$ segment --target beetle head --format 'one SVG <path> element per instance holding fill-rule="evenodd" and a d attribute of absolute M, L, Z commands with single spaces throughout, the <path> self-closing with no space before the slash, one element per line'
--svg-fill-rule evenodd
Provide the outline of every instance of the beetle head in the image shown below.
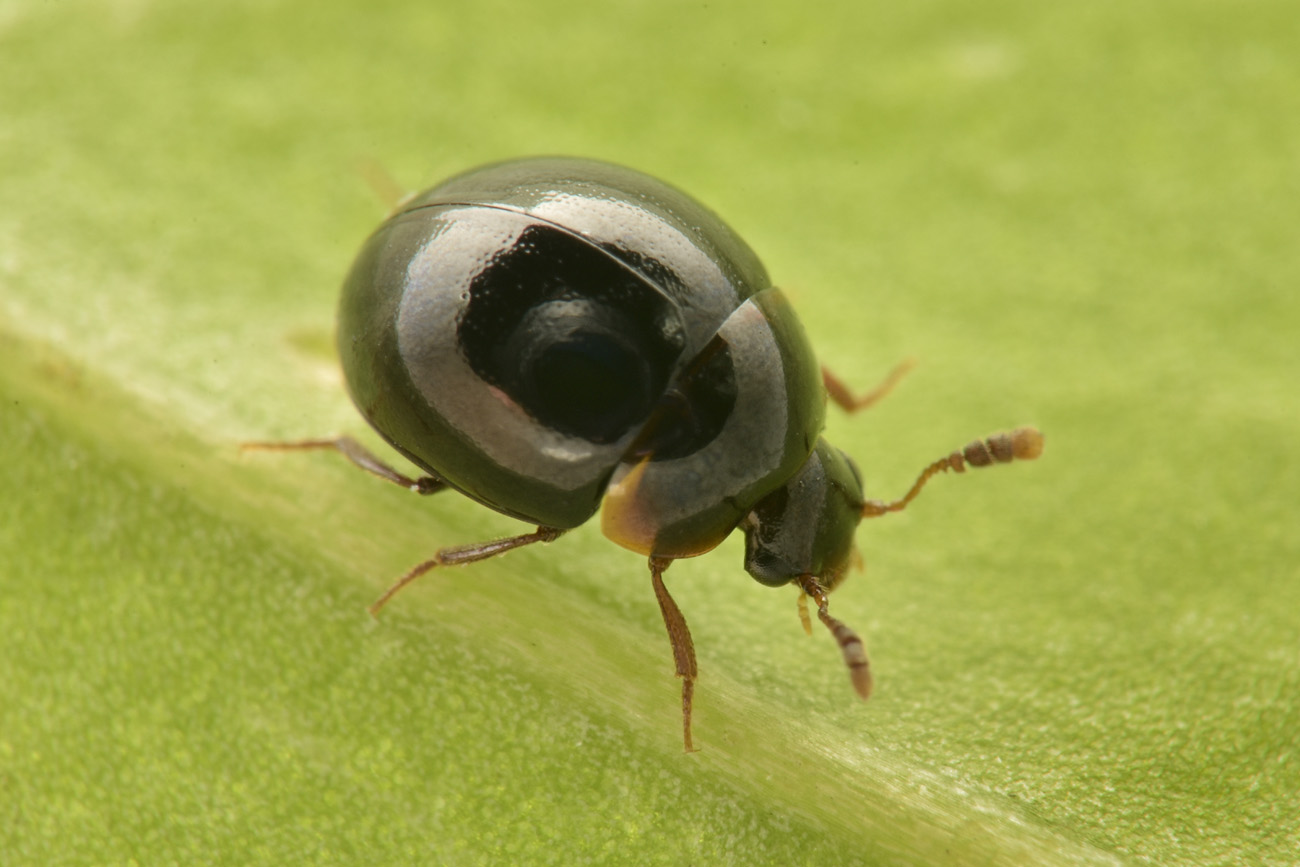
<path fill-rule="evenodd" d="M 856 467 L 844 453 L 820 438 L 807 461 L 787 483 L 762 499 L 740 524 L 746 535 L 745 569 L 759 582 L 771 586 L 782 586 L 805 576 L 814 576 L 828 590 L 837 583 L 853 556 L 855 530 L 861 519 L 864 500 L 861 481 Z"/>

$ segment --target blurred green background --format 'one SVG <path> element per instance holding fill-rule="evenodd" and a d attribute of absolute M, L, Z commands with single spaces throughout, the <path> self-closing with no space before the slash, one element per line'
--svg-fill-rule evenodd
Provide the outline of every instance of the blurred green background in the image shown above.
<path fill-rule="evenodd" d="M 5 2 L 0 11 L 0 853 L 3 864 L 233 863 L 1034 863 L 1291 864 L 1300 858 L 1300 535 L 1297 531 L 1300 334 L 1300 21 L 1293 2 L 906 3 L 604 2 Z M 701 664 L 694 755 L 682 755 L 672 663 L 643 562 L 586 527 L 551 546 L 422 580 L 372 622 L 363 609 L 391 579 L 438 547 L 518 532 L 519 525 L 451 494 L 420 501 L 321 455 L 240 455 L 240 440 L 366 433 L 340 385 L 331 345 L 336 290 L 355 250 L 386 209 L 365 181 L 375 165 L 413 189 L 486 160 L 560 152 L 623 162 L 671 181 L 717 210 L 750 242 L 795 303 L 823 361 L 864 388 L 905 356 L 921 363 L 897 393 L 864 418 L 831 417 L 828 436 L 858 460 L 873 496 L 900 495 L 923 464 L 981 433 L 1036 422 L 1049 437 L 1042 462 L 938 481 L 906 514 L 868 523 L 858 535 L 868 568 L 834 596 L 834 612 L 866 635 L 879 681 L 871 703 L 854 700 L 832 641 L 800 632 L 792 592 L 763 589 L 743 573 L 737 540 L 667 574 L 693 630 Z"/>

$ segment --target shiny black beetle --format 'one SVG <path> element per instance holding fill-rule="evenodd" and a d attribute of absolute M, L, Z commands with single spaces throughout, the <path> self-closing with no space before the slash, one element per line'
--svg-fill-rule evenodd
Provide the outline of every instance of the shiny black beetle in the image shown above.
<path fill-rule="evenodd" d="M 530 543 L 551 541 L 601 511 L 602 530 L 612 541 L 648 557 L 652 583 L 669 635 L 682 692 L 684 743 L 691 750 L 691 705 L 697 666 L 689 629 L 661 579 L 671 561 L 708 552 L 739 526 L 746 536 L 745 569 L 763 585 L 797 585 L 806 630 L 808 596 L 837 641 L 858 693 L 866 699 L 873 683 L 861 638 L 827 612 L 827 598 L 854 555 L 853 535 L 860 519 L 903 509 L 935 472 L 1038 456 L 1043 438 L 1031 427 L 977 441 L 928 467 L 905 498 L 891 503 L 866 500 L 853 461 L 821 439 L 827 394 L 851 411 L 875 401 L 901 370 L 872 394 L 857 399 L 818 364 L 795 314 L 752 250 L 718 217 L 681 192 L 639 172 L 591 160 L 539 158 L 499 163 L 467 172 L 402 203 L 362 247 L 343 288 L 337 341 L 351 397 L 368 422 L 396 449 L 429 475 L 414 480 L 396 472 L 348 438 L 285 444 L 288 448 L 333 448 L 380 477 L 427 495 L 451 487 L 496 510 L 538 526 L 534 533 L 441 551 L 403 577 L 370 610 L 376 612 L 397 590 L 434 567 L 478 561 Z"/>

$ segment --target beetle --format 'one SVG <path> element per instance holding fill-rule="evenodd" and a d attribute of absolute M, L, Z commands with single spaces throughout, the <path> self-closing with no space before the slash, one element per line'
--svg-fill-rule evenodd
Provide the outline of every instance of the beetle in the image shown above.
<path fill-rule="evenodd" d="M 1030 426 L 980 440 L 927 466 L 904 498 L 890 502 L 867 499 L 855 463 L 821 437 L 828 397 L 849 412 L 867 407 L 889 390 L 907 366 L 900 366 L 879 388 L 859 397 L 820 366 L 793 310 L 750 247 L 718 217 L 681 191 L 637 171 L 584 158 L 527 158 L 492 164 L 460 174 L 401 203 L 365 242 L 344 283 L 338 317 L 338 348 L 350 396 L 368 424 L 425 474 L 408 478 L 347 437 L 250 447 L 335 450 L 374 475 L 426 496 L 450 488 L 499 512 L 537 526 L 535 531 L 484 543 L 445 548 L 404 575 L 369 609 L 373 615 L 400 589 L 435 567 L 470 563 L 558 537 L 601 512 L 601 530 L 611 541 L 647 557 L 651 582 L 668 634 L 681 691 L 684 746 L 692 752 L 691 714 L 697 663 L 690 632 L 662 577 L 673 560 L 707 553 L 737 528 L 745 535 L 745 568 L 761 585 L 797 587 L 804 630 L 811 631 L 806 605 L 809 598 L 840 649 L 854 688 L 864 700 L 872 691 L 872 675 L 861 637 L 828 611 L 827 594 L 841 582 L 855 554 L 854 533 L 861 519 L 904 509 L 935 473 L 1039 456 L 1044 438 Z"/>

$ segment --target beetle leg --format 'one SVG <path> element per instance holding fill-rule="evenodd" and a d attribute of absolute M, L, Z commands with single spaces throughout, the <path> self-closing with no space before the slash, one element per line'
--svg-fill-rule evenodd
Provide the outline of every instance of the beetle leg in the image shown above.
<path fill-rule="evenodd" d="M 892 512 L 902 511 L 920 492 L 926 483 L 936 474 L 950 470 L 959 473 L 964 473 L 968 464 L 975 467 L 982 467 L 1019 460 L 1033 460 L 1041 455 L 1044 445 L 1044 436 L 1034 427 L 1022 427 L 1009 432 L 1000 433 L 968 444 L 959 452 L 955 451 L 925 468 L 904 497 L 889 503 L 877 500 L 870 500 L 865 503 L 862 512 L 864 518 L 876 517 Z"/>
<path fill-rule="evenodd" d="M 357 162 L 357 169 L 375 197 L 388 211 L 386 219 L 395 215 L 405 203 L 415 196 L 415 192 L 404 187 L 396 180 L 383 164 L 372 158 L 363 158 Z"/>
<path fill-rule="evenodd" d="M 261 450 L 276 451 L 299 450 L 333 450 L 344 456 L 355 465 L 380 478 L 422 495 L 431 494 L 449 487 L 446 482 L 434 476 L 428 475 L 412 479 L 402 474 L 385 463 L 351 437 L 343 436 L 337 438 L 281 442 L 251 442 L 241 444 L 241 450 Z"/>
<path fill-rule="evenodd" d="M 794 579 L 808 597 L 812 597 L 817 606 L 819 619 L 825 624 L 839 645 L 845 662 L 849 670 L 852 683 L 859 696 L 865 700 L 870 696 L 874 684 L 867 655 L 862 641 L 856 632 L 829 614 L 827 592 L 812 575 L 803 575 Z"/>
<path fill-rule="evenodd" d="M 374 617 L 396 593 L 432 569 L 441 566 L 463 565 L 487 559 L 527 545 L 539 542 L 548 543 L 560 537 L 565 530 L 540 525 L 535 532 L 491 541 L 441 549 L 430 559 L 415 566 L 384 592 L 382 596 L 367 609 Z"/>
<path fill-rule="evenodd" d="M 812 636 L 812 626 L 807 604 L 808 594 L 801 589 L 798 596 L 797 605 L 798 615 L 803 629 L 807 635 Z"/>
<path fill-rule="evenodd" d="M 651 557 L 649 563 L 654 590 L 669 636 L 676 668 L 676 676 L 682 679 L 682 703 L 684 743 L 686 752 L 694 752 L 691 735 L 691 724 L 694 682 L 698 675 L 697 663 L 691 635 L 684 617 L 663 583 L 662 574 L 671 563 L 672 559 Z"/>
<path fill-rule="evenodd" d="M 855 413 L 871 406 L 887 395 L 916 364 L 915 359 L 907 359 L 894 367 L 878 385 L 861 395 L 855 395 L 846 384 L 825 367 L 822 367 L 823 381 L 829 397 L 846 412 Z"/>

